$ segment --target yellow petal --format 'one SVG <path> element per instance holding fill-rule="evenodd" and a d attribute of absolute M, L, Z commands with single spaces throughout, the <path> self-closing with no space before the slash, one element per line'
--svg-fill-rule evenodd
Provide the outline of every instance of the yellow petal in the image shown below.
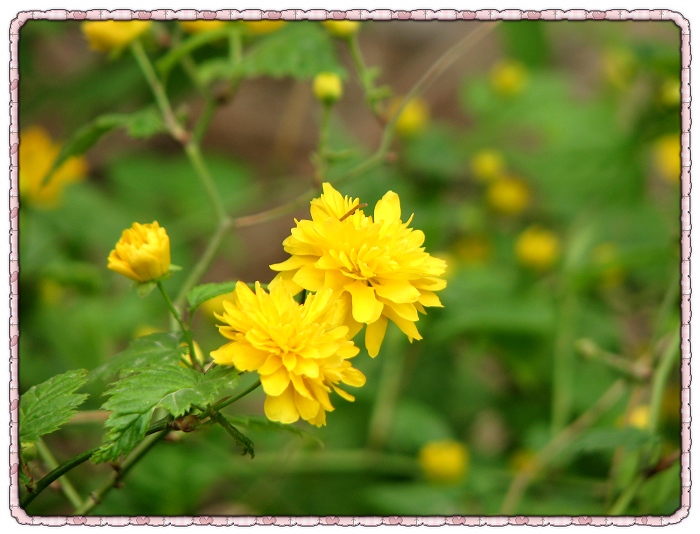
<path fill-rule="evenodd" d="M 355 320 L 360 323 L 369 323 L 377 320 L 381 313 L 384 304 L 377 301 L 375 296 L 375 292 L 373 288 L 368 286 L 362 281 L 357 281 L 344 287 L 352 296 L 352 315 Z"/>
<path fill-rule="evenodd" d="M 394 191 L 389 191 L 384 195 L 382 199 L 377 202 L 374 212 L 374 220 L 378 222 L 381 221 L 391 222 L 400 219 L 401 215 L 400 201 L 398 196 Z"/>
<path fill-rule="evenodd" d="M 355 398 L 354 396 L 342 390 L 334 385 L 332 387 L 337 394 L 346 400 L 350 402 L 354 402 Z"/>
<path fill-rule="evenodd" d="M 294 402 L 294 388 L 290 386 L 278 396 L 267 396 L 264 405 L 265 416 L 270 420 L 286 424 L 290 424 L 296 422 L 299 418 L 299 413 Z"/>
<path fill-rule="evenodd" d="M 278 370 L 282 365 L 282 359 L 275 355 L 267 356 L 267 359 L 263 365 L 258 368 L 258 373 L 261 375 L 266 375 L 271 374 Z"/>
<path fill-rule="evenodd" d="M 366 382 L 366 378 L 364 374 L 358 370 L 352 367 L 348 367 L 343 373 L 342 381 L 343 383 L 353 387 L 362 387 Z"/>
<path fill-rule="evenodd" d="M 281 367 L 276 371 L 269 375 L 261 375 L 260 379 L 261 379 L 262 386 L 266 394 L 273 396 L 281 395 L 283 391 L 287 388 L 290 382 L 290 378 L 289 373 L 286 368 Z"/>
<path fill-rule="evenodd" d="M 325 276 L 324 271 L 318 269 L 312 265 L 308 265 L 299 269 L 293 277 L 292 280 L 297 284 L 310 291 L 319 291 L 323 286 Z"/>
<path fill-rule="evenodd" d="M 309 420 L 315 418 L 321 408 L 320 404 L 316 401 L 312 399 L 304 397 L 295 390 L 294 393 L 294 400 L 296 408 L 303 419 L 308 421 Z"/>
<path fill-rule="evenodd" d="M 236 368 L 242 371 L 254 371 L 264 364 L 267 357 L 267 354 L 245 343 L 231 343 L 231 351 L 232 361 Z M 214 353 L 212 353 L 212 357 L 214 357 Z"/>
<path fill-rule="evenodd" d="M 386 317 L 383 314 L 378 320 L 372 323 L 368 324 L 365 334 L 365 345 L 369 354 L 373 358 L 377 356 L 384 338 L 388 321 Z"/>
<path fill-rule="evenodd" d="M 425 291 L 421 290 L 420 293 L 419 303 L 424 306 L 435 307 L 443 307 L 442 303 L 437 295 L 431 291 Z"/>
<path fill-rule="evenodd" d="M 420 292 L 408 280 L 400 280 L 382 279 L 380 284 L 374 286 L 377 295 L 393 302 L 400 303 L 409 303 L 414 302 L 420 298 Z"/>
<path fill-rule="evenodd" d="M 283 262 L 269 265 L 272 270 L 279 271 L 295 270 L 304 266 L 315 262 L 317 258 L 313 256 L 304 256 L 294 255 L 289 258 Z"/>
<path fill-rule="evenodd" d="M 383 313 L 396 324 L 404 334 L 406 334 L 411 343 L 414 339 L 422 339 L 416 327 L 414 322 L 404 319 L 394 312 L 391 308 L 386 306 Z"/>

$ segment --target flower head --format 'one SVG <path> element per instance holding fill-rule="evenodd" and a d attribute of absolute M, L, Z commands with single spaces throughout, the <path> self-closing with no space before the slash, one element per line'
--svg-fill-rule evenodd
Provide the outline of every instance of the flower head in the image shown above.
<path fill-rule="evenodd" d="M 366 323 L 365 344 L 371 357 L 377 356 L 390 318 L 410 339 L 422 339 L 415 325 L 418 320 L 418 312 L 425 313 L 424 306 L 443 306 L 434 292 L 445 288 L 446 280 L 439 278 L 446 270 L 445 261 L 431 256 L 422 247 L 425 237 L 422 231 L 409 228 L 412 217 L 405 223 L 401 221 L 401 210 L 399 196 L 391 190 L 375 205 L 374 216 L 366 216 L 359 206 L 359 200 L 343 196 L 328 183 L 324 183 L 322 196 L 311 201 L 311 220 L 297 221 L 288 238 L 283 243 L 285 250 L 292 256 L 284 262 L 269 266 L 279 272 L 272 284 L 285 284 L 294 294 L 302 290 L 318 291 L 325 287 L 333 289 L 333 296 L 339 300 L 338 314 L 349 328 L 351 339 Z"/>
<path fill-rule="evenodd" d="M 510 60 L 504 60 L 496 64 L 492 69 L 490 75 L 490 81 L 492 86 L 496 92 L 504 96 L 514 96 L 522 92 L 527 83 L 528 74 L 524 65 L 518 61 Z"/>
<path fill-rule="evenodd" d="M 558 258 L 559 254 L 559 241 L 555 234 L 548 230 L 533 226 L 521 233 L 516 242 L 516 256 L 522 265 L 538 270 L 545 270 L 552 266 Z"/>
<path fill-rule="evenodd" d="M 328 104 L 332 104 L 341 98 L 343 92 L 343 88 L 341 80 L 337 74 L 329 72 L 323 72 L 315 75 L 313 82 L 313 88 L 314 96 L 321 102 Z"/>
<path fill-rule="evenodd" d="M 321 22 L 328 32 L 328 33 L 334 37 L 342 39 L 347 39 L 356 33 L 360 27 L 360 22 L 351 20 L 326 20 Z"/>
<path fill-rule="evenodd" d="M 466 448 L 462 443 L 450 440 L 430 442 L 423 446 L 419 453 L 419 463 L 426 477 L 433 482 L 446 483 L 453 483 L 458 482 L 463 479 L 466 473 L 468 464 L 468 452 Z"/>
<path fill-rule="evenodd" d="M 488 182 L 502 176 L 505 170 L 506 166 L 505 160 L 501 152 L 493 149 L 483 149 L 476 153 L 471 160 L 471 168 L 472 172 L 477 179 L 483 182 Z"/>
<path fill-rule="evenodd" d="M 145 32 L 148 30 L 152 23 L 151 21 L 131 20 L 133 21 L 120 21 L 109 20 L 105 21 L 90 21 L 82 23 L 81 29 L 91 49 L 101 52 L 108 52 L 123 48 L 140 37 Z"/>
<path fill-rule="evenodd" d="M 658 171 L 665 180 L 672 183 L 679 183 L 682 169 L 681 160 L 681 143 L 679 135 L 669 134 L 659 137 L 654 144 L 654 158 L 656 167 Z"/>
<path fill-rule="evenodd" d="M 48 183 L 42 185 L 44 178 L 51 168 L 62 147 L 53 141 L 47 131 L 38 126 L 32 126 L 20 132 L 19 163 L 19 186 L 21 199 L 36 207 L 43 208 L 55 208 L 60 204 L 62 193 L 68 183 L 83 180 L 88 172 L 87 161 L 82 157 L 71 157 L 55 170 Z"/>
<path fill-rule="evenodd" d="M 220 334 L 232 341 L 211 353 L 214 363 L 234 366 L 241 371 L 258 371 L 266 397 L 264 408 L 267 419 L 290 424 L 301 418 L 317 426 L 325 425 L 327 411 L 334 411 L 328 394 L 333 391 L 352 402 L 355 398 L 339 388 L 336 384 L 343 383 L 357 388 L 365 384 L 365 376 L 347 361 L 358 353 L 359 349 L 347 338 L 348 328 L 340 324 L 335 313 L 336 303 L 331 297 L 332 291 L 326 288 L 307 298 L 304 304 L 298 304 L 282 284 L 275 285 L 267 294 L 257 282 L 255 294 L 243 282 L 237 282 L 234 299 L 224 302 L 224 313 L 216 317 L 226 324 L 219 326 Z"/>
<path fill-rule="evenodd" d="M 209 31 L 216 30 L 223 27 L 226 23 L 226 21 L 220 20 L 191 20 L 187 21 L 183 20 L 178 22 L 183 30 L 191 34 L 203 33 Z"/>
<path fill-rule="evenodd" d="M 170 271 L 170 241 L 165 229 L 159 226 L 158 222 L 154 221 L 153 223 L 147 224 L 134 223 L 130 229 L 124 230 L 120 239 L 108 256 L 108 268 L 133 280 L 140 283 L 154 281 L 162 277 Z"/>
<path fill-rule="evenodd" d="M 395 127 L 398 134 L 404 137 L 410 137 L 419 133 L 424 129 L 430 118 L 430 111 L 427 103 L 422 98 L 413 98 L 408 101 L 397 118 Z M 393 101 L 390 107 L 390 115 L 392 116 L 397 112 L 402 100 L 400 98 Z"/>
<path fill-rule="evenodd" d="M 496 211 L 508 215 L 517 215 L 526 209 L 530 201 L 530 190 L 523 181 L 516 177 L 507 176 L 493 181 L 489 186 L 486 194 L 489 205 Z"/>

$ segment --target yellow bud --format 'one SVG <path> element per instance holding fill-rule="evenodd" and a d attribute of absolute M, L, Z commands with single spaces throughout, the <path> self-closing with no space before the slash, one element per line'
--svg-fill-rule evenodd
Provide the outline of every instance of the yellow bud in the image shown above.
<path fill-rule="evenodd" d="M 109 52 L 113 50 L 123 48 L 138 38 L 151 27 L 152 22 L 136 20 L 128 21 L 120 21 L 108 20 L 106 21 L 91 21 L 82 23 L 81 29 L 91 49 L 102 52 Z"/>
<path fill-rule="evenodd" d="M 477 179 L 483 182 L 487 182 L 503 175 L 505 171 L 506 165 L 505 159 L 499 151 L 492 149 L 483 149 L 475 154 L 471 160 L 471 168 L 472 172 Z"/>
<path fill-rule="evenodd" d="M 321 21 L 328 33 L 334 37 L 344 39 L 348 38 L 355 34 L 360 28 L 360 21 L 342 20 L 328 20 L 324 21 Z"/>
<path fill-rule="evenodd" d="M 510 60 L 504 60 L 497 63 L 492 69 L 490 75 L 490 81 L 493 88 L 496 92 L 504 96 L 514 96 L 521 92 L 527 84 L 528 74 L 524 65 L 518 61 Z"/>
<path fill-rule="evenodd" d="M 428 122 L 430 117 L 430 112 L 427 104 L 422 98 L 413 98 L 407 102 L 397 119 L 395 126 L 397 134 L 404 137 L 410 137 L 422 131 Z M 390 117 L 395 114 L 403 99 L 395 99 L 390 106 Z"/>
<path fill-rule="evenodd" d="M 520 179 L 512 177 L 498 179 L 490 184 L 486 194 L 487 200 L 490 206 L 496 211 L 508 215 L 517 215 L 524 211 L 530 203 L 530 191 L 526 184 Z"/>
<path fill-rule="evenodd" d="M 680 135 L 668 134 L 657 139 L 654 144 L 653 153 L 656 167 L 660 175 L 667 181 L 673 183 L 679 183 L 682 169 L 681 160 L 681 150 Z"/>
<path fill-rule="evenodd" d="M 70 183 L 84 180 L 88 171 L 87 160 L 83 157 L 72 157 L 68 159 L 55 171 L 46 185 L 42 185 L 44 178 L 51 168 L 61 149 L 61 145 L 53 141 L 47 131 L 38 126 L 32 126 L 20 132 L 19 163 L 19 179 L 20 199 L 35 207 L 47 209 L 55 208 L 60 205 L 64 189 Z"/>
<path fill-rule="evenodd" d="M 226 21 L 220 20 L 194 20 L 190 21 L 179 21 L 179 25 L 188 33 L 195 34 L 215 30 L 223 27 L 226 23 Z"/>
<path fill-rule="evenodd" d="M 334 73 L 324 72 L 316 75 L 313 81 L 313 91 L 316 99 L 324 103 L 330 104 L 336 102 L 341 98 L 343 91 L 342 83 L 340 77 Z"/>
<path fill-rule="evenodd" d="M 648 427 L 649 421 L 650 410 L 648 405 L 639 405 L 634 408 L 631 412 L 628 417 L 628 424 L 633 427 L 644 430 Z"/>
<path fill-rule="evenodd" d="M 419 452 L 419 463 L 423 472 L 428 479 L 434 482 L 441 483 L 455 483 L 461 481 L 465 476 L 467 471 L 469 458 L 468 452 L 466 448 L 462 443 L 450 440 L 430 442 L 423 446 Z"/>
<path fill-rule="evenodd" d="M 559 256 L 559 241 L 555 234 L 550 231 L 534 226 L 521 233 L 516 242 L 516 254 L 517 258 L 522 265 L 538 270 L 545 270 L 552 266 L 557 260 Z"/>
<path fill-rule="evenodd" d="M 167 274 L 170 267 L 170 241 L 165 229 L 159 226 L 158 221 L 147 224 L 134 223 L 130 229 L 124 230 L 120 239 L 108 256 L 108 268 L 137 282 L 144 282 L 155 281 Z"/>
<path fill-rule="evenodd" d="M 283 20 L 262 20 L 258 21 L 243 21 L 243 23 L 252 34 L 261 35 L 271 33 L 277 31 L 283 27 L 287 22 Z"/>

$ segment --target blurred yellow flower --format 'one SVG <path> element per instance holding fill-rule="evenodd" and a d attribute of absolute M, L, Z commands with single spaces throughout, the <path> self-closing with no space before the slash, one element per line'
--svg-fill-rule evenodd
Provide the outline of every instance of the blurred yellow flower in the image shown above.
<path fill-rule="evenodd" d="M 250 33 L 258 35 L 266 34 L 271 33 L 277 31 L 283 27 L 288 21 L 282 20 L 261 20 L 259 21 L 243 21 L 243 23 L 248 29 Z"/>
<path fill-rule="evenodd" d="M 311 220 L 296 221 L 296 226 L 283 243 L 285 251 L 293 256 L 283 262 L 269 266 L 279 273 L 270 285 L 284 283 L 294 295 L 302 290 L 318 291 L 325 287 L 333 289 L 333 296 L 340 301 L 339 311 L 352 339 L 366 323 L 365 344 L 371 357 L 377 356 L 390 318 L 410 339 L 422 339 L 415 325 L 418 320 L 418 312 L 425 313 L 424 305 L 443 307 L 435 292 L 446 287 L 446 280 L 439 278 L 446 270 L 445 261 L 429 255 L 422 247 L 425 237 L 422 231 L 408 228 L 413 216 L 405 223 L 401 221 L 401 210 L 399 196 L 391 190 L 375 205 L 374 217 L 365 215 L 360 208 L 359 199 L 344 197 L 328 183 L 324 183 L 322 196 L 311 201 Z"/>
<path fill-rule="evenodd" d="M 163 332 L 163 330 L 148 324 L 142 324 L 135 329 L 133 336 L 135 338 L 143 337 L 149 335 L 156 333 Z"/>
<path fill-rule="evenodd" d="M 682 169 L 681 160 L 681 148 L 680 135 L 669 134 L 658 138 L 654 143 L 653 152 L 656 167 L 661 176 L 670 183 L 679 183 Z"/>
<path fill-rule="evenodd" d="M 150 28 L 152 22 L 136 20 L 128 21 L 121 21 L 108 20 L 104 21 L 90 21 L 82 23 L 81 29 L 91 49 L 101 52 L 109 52 L 113 50 L 123 48 L 140 37 L 145 32 Z"/>
<path fill-rule="evenodd" d="M 523 212 L 528 206 L 530 202 L 530 191 L 527 185 L 523 181 L 516 177 L 508 176 L 493 181 L 489 186 L 486 193 L 487 203 L 496 211 L 508 215 L 517 215 Z"/>
<path fill-rule="evenodd" d="M 56 306 L 62 302 L 65 302 L 66 292 L 66 288 L 58 282 L 50 278 L 42 278 L 39 287 L 39 293 L 41 301 L 48 306 Z"/>
<path fill-rule="evenodd" d="M 428 479 L 434 482 L 443 483 L 455 483 L 461 481 L 465 476 L 467 471 L 469 459 L 467 448 L 460 442 L 449 440 L 442 441 L 433 441 L 428 443 L 421 448 L 419 452 L 419 463 L 423 472 Z"/>
<path fill-rule="evenodd" d="M 523 64 L 514 60 L 502 60 L 495 64 L 491 70 L 490 75 L 490 84 L 497 93 L 508 97 L 517 95 L 527 86 L 528 74 L 527 70 Z"/>
<path fill-rule="evenodd" d="M 361 24 L 359 21 L 345 20 L 326 20 L 321 22 L 330 35 L 339 38 L 347 38 L 355 34 L 359 29 Z"/>
<path fill-rule="evenodd" d="M 405 137 L 410 137 L 423 131 L 429 120 L 430 116 L 430 110 L 425 100 L 418 98 L 413 98 L 407 102 L 396 121 L 395 128 L 398 135 Z M 389 108 L 389 116 L 393 117 L 397 111 L 402 101 L 400 97 L 392 101 Z"/>
<path fill-rule="evenodd" d="M 159 226 L 158 221 L 147 224 L 134 223 L 130 229 L 124 230 L 120 239 L 108 256 L 108 268 L 133 280 L 141 283 L 157 280 L 169 272 L 170 266 L 170 241 L 165 229 Z"/>
<path fill-rule="evenodd" d="M 659 90 L 659 99 L 662 104 L 668 107 L 673 107 L 678 106 L 681 102 L 681 84 L 679 80 L 675 79 L 665 79 Z"/>
<path fill-rule="evenodd" d="M 329 104 L 333 103 L 340 99 L 343 93 L 343 88 L 341 79 L 337 74 L 329 72 L 323 72 L 316 75 L 313 80 L 313 90 L 315 98 L 321 102 Z"/>
<path fill-rule="evenodd" d="M 533 268 L 537 270 L 545 270 L 552 266 L 557 260 L 559 256 L 559 240 L 553 232 L 533 225 L 521 233 L 516 242 L 516 256 L 520 263 L 527 267 Z"/>
<path fill-rule="evenodd" d="M 493 149 L 483 149 L 476 153 L 471 160 L 471 171 L 478 180 L 484 182 L 488 182 L 500 177 L 504 174 L 506 167 L 506 162 L 501 152 Z"/>
<path fill-rule="evenodd" d="M 232 341 L 211 353 L 214 363 L 222 365 L 234 365 L 239 371 L 258 371 L 266 396 L 264 410 L 268 419 L 282 423 L 292 423 L 301 418 L 317 426 L 326 425 L 326 411 L 334 411 L 328 395 L 332 390 L 352 402 L 355 398 L 335 385 L 341 383 L 360 388 L 365 382 L 365 376 L 347 361 L 358 353 L 359 349 L 347 338 L 348 328 L 339 322 L 336 312 L 337 302 L 333 299 L 331 289 L 323 288 L 313 295 L 309 295 L 304 304 L 298 304 L 289 293 L 283 283 L 276 285 L 267 294 L 257 282 L 254 294 L 245 283 L 237 282 L 234 298 L 224 303 L 224 313 L 216 317 L 226 324 L 219 326 L 220 333 Z"/>
<path fill-rule="evenodd" d="M 63 191 L 69 183 L 80 181 L 84 179 L 88 171 L 87 160 L 83 157 L 72 157 L 68 159 L 55 171 L 46 185 L 42 186 L 42 182 L 52 166 L 61 149 L 61 145 L 54 142 L 46 130 L 38 126 L 32 126 L 20 132 L 19 161 L 19 179 L 20 199 L 35 207 L 42 208 L 57 208 L 60 204 Z"/>
<path fill-rule="evenodd" d="M 188 21 L 182 20 L 178 24 L 188 33 L 195 34 L 220 29 L 226 24 L 226 21 L 220 20 L 192 20 Z"/>
<path fill-rule="evenodd" d="M 650 409 L 648 405 L 637 405 L 631 412 L 628 417 L 628 424 L 633 427 L 637 428 L 641 430 L 645 430 L 649 426 Z"/>

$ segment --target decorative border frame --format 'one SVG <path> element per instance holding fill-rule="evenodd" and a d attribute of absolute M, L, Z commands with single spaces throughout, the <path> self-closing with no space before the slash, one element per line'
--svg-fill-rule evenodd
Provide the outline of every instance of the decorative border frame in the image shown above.
<path fill-rule="evenodd" d="M 142 525 L 165 526 L 213 525 L 218 526 L 252 526 L 256 525 L 299 526 L 329 525 L 356 526 L 402 525 L 407 526 L 441 526 L 446 525 L 489 526 L 519 525 L 542 526 L 546 525 L 563 526 L 571 525 L 620 526 L 642 525 L 663 526 L 678 523 L 688 516 L 690 504 L 690 264 L 690 38 L 689 21 L 679 13 L 667 10 L 631 10 L 589 11 L 581 9 L 567 10 L 552 9 L 539 11 L 511 9 L 502 11 L 494 10 L 462 11 L 452 9 L 397 11 L 387 9 L 335 11 L 319 10 L 297 10 L 269 11 L 252 9 L 207 11 L 162 9 L 153 11 L 101 10 L 73 11 L 57 9 L 46 11 L 21 11 L 10 24 L 10 183 L 10 329 L 11 377 L 10 392 L 10 508 L 11 514 L 20 524 L 55 526 L 71 525 L 110 526 Z M 681 259 L 681 426 L 681 479 L 682 483 L 681 506 L 673 516 L 606 517 L 536 516 L 488 517 L 466 516 L 440 517 L 339 517 L 335 516 L 319 517 L 227 517 L 219 516 L 139 517 L 28 516 L 19 504 L 18 391 L 18 342 L 19 338 L 17 301 L 19 272 L 18 249 L 18 158 L 19 138 L 18 111 L 19 59 L 18 54 L 19 30 L 26 21 L 39 19 L 58 20 L 115 19 L 191 20 L 195 19 L 246 20 L 276 19 L 295 20 L 411 20 L 415 21 L 492 20 L 585 20 L 636 21 L 671 20 L 681 29 Z"/>

